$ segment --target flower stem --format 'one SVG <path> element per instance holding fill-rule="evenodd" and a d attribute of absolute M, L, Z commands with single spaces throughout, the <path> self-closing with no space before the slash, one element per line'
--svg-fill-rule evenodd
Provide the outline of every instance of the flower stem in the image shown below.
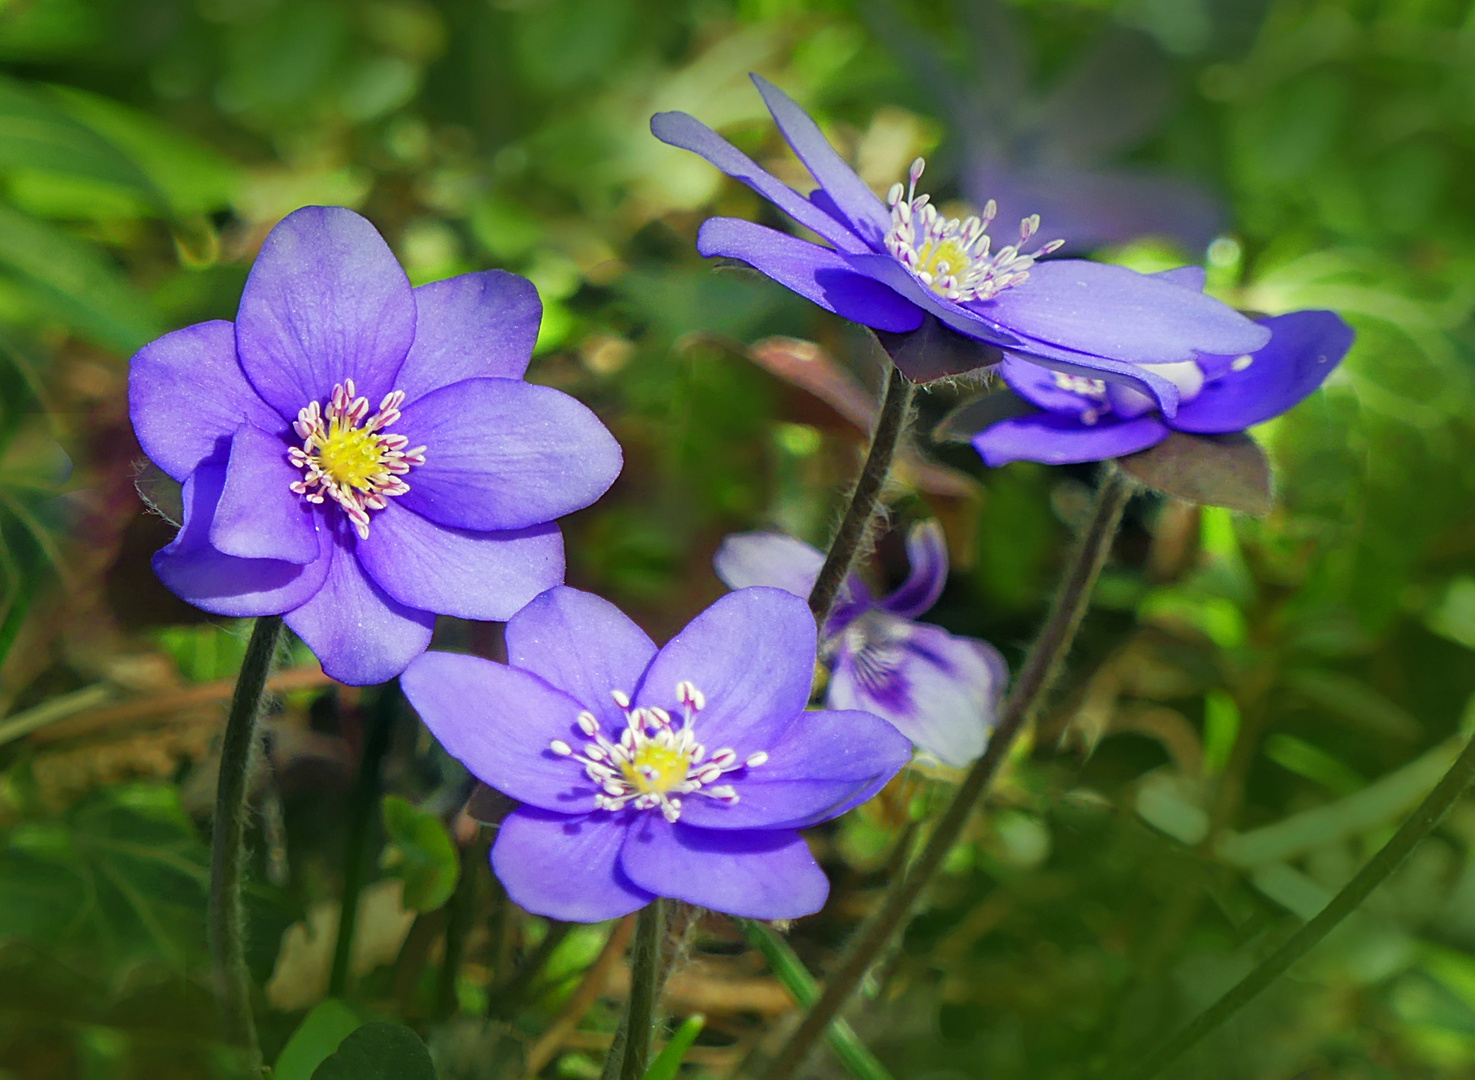
<path fill-rule="evenodd" d="M 823 627 L 854 559 L 863 542 L 902 434 L 909 418 L 914 389 L 913 384 L 893 364 L 889 370 L 885 393 L 866 459 L 847 508 L 808 599 L 809 606 L 818 624 Z"/>
<path fill-rule="evenodd" d="M 1240 1010 L 1324 938 L 1363 902 L 1369 894 L 1394 872 L 1414 847 L 1432 831 L 1440 819 L 1475 777 L 1475 737 L 1471 739 L 1445 775 L 1385 845 L 1323 909 L 1228 992 L 1135 1068 L 1122 1075 L 1124 1080 L 1150 1080 Z"/>
<path fill-rule="evenodd" d="M 618 1080 L 641 1080 L 647 1068 L 655 1019 L 656 999 L 661 981 L 659 972 L 664 926 L 663 900 L 656 898 L 638 913 L 632 954 L 631 979 L 623 1056 Z"/>
<path fill-rule="evenodd" d="M 398 682 L 391 682 L 381 688 L 369 713 L 361 762 L 348 807 L 348 836 L 345 848 L 340 916 L 329 986 L 329 996 L 341 997 L 347 989 L 360 896 L 368 871 L 369 858 L 368 845 L 379 798 L 383 762 L 389 751 L 399 696 Z"/>
<path fill-rule="evenodd" d="M 984 755 L 972 766 L 909 872 L 895 881 L 874 917 L 863 927 L 820 997 L 771 1064 L 766 1080 L 790 1080 L 855 990 L 874 961 L 905 922 L 915 902 L 961 834 L 973 810 L 1003 764 L 1018 734 L 1028 723 L 1070 649 L 1134 485 L 1110 464 L 1097 493 L 1093 514 L 1039 636 L 1023 663 Z"/>
<path fill-rule="evenodd" d="M 256 619 L 237 681 L 222 744 L 212 842 L 209 935 L 215 981 L 230 1041 L 246 1050 L 249 1075 L 260 1075 L 261 1055 L 251 1005 L 250 975 L 245 956 L 245 916 L 241 897 L 245 866 L 245 828 L 250 769 L 255 748 L 257 722 L 281 633 L 282 617 L 270 614 Z"/>

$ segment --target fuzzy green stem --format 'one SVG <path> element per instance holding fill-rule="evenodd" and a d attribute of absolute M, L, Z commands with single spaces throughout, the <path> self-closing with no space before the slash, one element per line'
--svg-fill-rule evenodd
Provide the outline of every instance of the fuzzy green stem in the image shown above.
<path fill-rule="evenodd" d="M 623 1053 L 619 1075 L 620 1080 L 641 1080 L 648 1066 L 656 1009 L 656 998 L 661 980 L 659 971 L 664 931 L 663 901 L 658 898 L 639 911 L 632 950 L 631 979 Z"/>
<path fill-rule="evenodd" d="M 1150 1080 L 1233 1016 L 1317 944 L 1359 906 L 1373 890 L 1395 871 L 1416 845 L 1429 834 L 1475 776 L 1475 738 L 1471 739 L 1441 780 L 1391 838 L 1351 881 L 1313 918 L 1221 998 L 1135 1068 L 1122 1075 L 1124 1080 Z"/>
<path fill-rule="evenodd" d="M 343 888 L 339 924 L 329 986 L 329 996 L 340 997 L 347 991 L 353 940 L 356 929 L 360 895 L 368 873 L 370 860 L 368 848 L 371 831 L 378 819 L 376 812 L 379 800 L 383 762 L 389 751 L 399 697 L 398 682 L 391 682 L 381 688 L 369 714 L 360 766 L 348 806 L 348 835 L 345 847 Z"/>
<path fill-rule="evenodd" d="M 245 870 L 245 830 L 250 770 L 255 747 L 256 728 L 282 628 L 281 615 L 259 617 L 253 627 L 235 689 L 222 744 L 212 842 L 209 932 L 214 977 L 229 1040 L 245 1050 L 250 1075 L 260 1075 L 262 1060 L 251 1004 L 251 982 L 245 954 L 245 917 L 241 894 Z"/>
<path fill-rule="evenodd" d="M 809 597 L 809 606 L 818 624 L 823 627 L 866 535 L 902 434 L 909 418 L 914 389 L 913 385 L 895 366 L 891 366 L 878 420 L 863 467 L 846 510 Z"/>
<path fill-rule="evenodd" d="M 1024 729 L 1053 682 L 1088 607 L 1094 585 L 1108 554 L 1134 483 L 1110 465 L 1097 494 L 1092 518 L 1079 544 L 1040 635 L 1024 661 L 984 755 L 972 766 L 909 872 L 894 882 L 876 914 L 861 930 L 820 997 L 777 1056 L 767 1074 L 767 1080 L 790 1080 L 894 935 L 900 931 L 917 900 L 959 838 L 974 808 L 1003 764 L 1018 734 Z"/>

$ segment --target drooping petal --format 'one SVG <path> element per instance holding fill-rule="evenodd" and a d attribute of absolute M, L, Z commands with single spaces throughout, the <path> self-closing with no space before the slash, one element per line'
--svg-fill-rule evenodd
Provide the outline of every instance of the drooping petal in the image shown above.
<path fill-rule="evenodd" d="M 680 112 L 663 112 L 653 116 L 649 125 L 654 136 L 667 144 L 696 153 L 727 175 L 743 183 L 768 200 L 795 220 L 843 251 L 869 251 L 864 240 L 854 235 L 842 222 L 766 172 L 748 157 L 695 118 Z"/>
<path fill-rule="evenodd" d="M 714 556 L 714 569 L 720 579 L 732 590 L 753 586 L 768 586 L 782 589 L 802 598 L 807 598 L 824 562 L 824 555 L 803 541 L 778 533 L 755 531 L 725 536 Z"/>
<path fill-rule="evenodd" d="M 1138 364 L 1160 364 L 1193 360 L 1197 352 L 1228 354 L 1255 351 L 1268 341 L 1268 332 L 1220 301 L 1174 283 L 1114 265 L 1074 259 L 1052 259 L 1034 265 L 1026 282 L 1007 289 L 990 300 L 970 304 L 987 318 L 1015 334 L 1072 351 Z"/>
<path fill-rule="evenodd" d="M 1184 405 L 1171 425 L 1184 431 L 1209 434 L 1241 431 L 1287 411 L 1317 389 L 1350 349 L 1355 333 L 1340 317 L 1329 311 L 1310 310 L 1267 319 L 1261 324 L 1273 334 L 1268 345 L 1251 356 L 1233 363 L 1224 377 L 1206 384 L 1197 399 Z"/>
<path fill-rule="evenodd" d="M 621 469 L 621 447 L 592 411 L 570 396 L 552 388 L 509 379 L 476 378 L 443 387 L 406 406 L 394 430 L 405 435 L 413 446 L 425 445 L 425 462 L 405 476 L 411 490 L 400 497 L 404 506 L 438 523 L 473 530 L 521 529 L 547 522 L 593 503 L 609 488 Z"/>
<path fill-rule="evenodd" d="M 1104 381 L 1109 386 L 1126 386 L 1157 402 L 1156 407 L 1166 416 L 1175 416 L 1179 403 L 1179 389 L 1174 382 L 1160 374 L 1158 365 L 1143 365 L 1076 352 L 1043 342 L 1021 338 L 1018 359 L 1073 377 Z"/>
<path fill-rule="evenodd" d="M 627 830 L 624 820 L 604 811 L 584 816 L 570 816 L 522 806 L 503 820 L 490 856 L 493 870 L 513 901 L 528 912 L 568 922 L 596 922 L 617 918 L 642 907 L 655 898 L 631 882 L 620 866 L 620 854 Z"/>
<path fill-rule="evenodd" d="M 606 729 L 618 735 L 625 723 L 624 715 L 611 696 L 616 689 L 631 697 L 658 649 L 644 631 L 614 605 L 595 595 L 566 587 L 556 587 L 535 598 L 508 622 L 505 638 L 509 664 L 531 672 L 565 692 L 597 716 Z"/>
<path fill-rule="evenodd" d="M 354 553 L 352 533 L 345 524 L 333 531 L 332 559 L 322 586 L 310 599 L 285 615 L 286 624 L 311 648 L 328 676 L 350 685 L 373 685 L 395 677 L 428 646 L 436 617 L 433 613 L 408 607 L 391 598 L 360 565 Z"/>
<path fill-rule="evenodd" d="M 905 540 L 910 567 L 908 578 L 896 591 L 879 601 L 879 606 L 899 616 L 910 618 L 923 614 L 936 603 L 947 583 L 949 560 L 946 539 L 938 519 L 928 519 L 913 526 Z"/>
<path fill-rule="evenodd" d="M 255 392 L 237 361 L 234 324 L 219 320 L 196 324 L 168 334 L 147 345 L 131 359 L 129 374 L 129 412 L 139 443 L 149 458 L 175 480 L 182 481 L 205 461 L 225 462 L 232 436 L 243 421 L 249 421 L 268 431 L 287 431 L 286 422 Z"/>
<path fill-rule="evenodd" d="M 555 739 L 579 748 L 587 741 L 575 723 L 583 704 L 528 672 L 477 657 L 432 651 L 413 660 L 401 675 L 401 685 L 412 706 L 441 745 L 484 782 L 519 801 L 560 813 L 580 814 L 592 811 L 594 790 L 579 764 L 549 749 Z"/>
<path fill-rule="evenodd" d="M 621 864 L 631 881 L 649 892 L 736 916 L 764 919 L 793 919 L 819 911 L 828 895 L 828 882 L 799 833 L 789 830 L 710 830 L 667 821 L 657 813 L 645 813 L 629 828 L 621 854 Z"/>
<path fill-rule="evenodd" d="M 1031 416 L 1004 420 L 975 435 L 971 442 L 988 466 L 995 467 L 1019 460 L 1035 461 L 1047 464 L 1072 464 L 1115 458 L 1154 446 L 1167 437 L 1169 430 L 1163 421 L 1151 414 L 1124 423 L 1106 419 L 1095 425 L 1084 425 L 1071 419 L 1044 412 Z"/>
<path fill-rule="evenodd" d="M 945 298 L 925 286 L 891 254 L 866 253 L 842 254 L 841 259 L 849 268 L 888 287 L 920 308 L 932 313 L 946 326 L 969 337 L 1005 348 L 1020 345 L 1017 337 L 979 313 Z"/>
<path fill-rule="evenodd" d="M 864 640 L 858 632 L 840 653 L 828 688 L 828 703 L 836 708 L 865 710 L 889 721 L 912 743 L 949 765 L 962 767 L 980 755 L 998 718 L 998 706 L 1008 676 L 1001 657 L 987 642 L 951 635 L 940 628 L 926 624 L 875 620 L 868 625 Z"/>
<path fill-rule="evenodd" d="M 881 249 L 891 225 L 891 214 L 885 205 L 832 147 L 811 117 L 782 91 L 759 75 L 751 74 L 752 78 L 785 139 L 839 211 L 844 214 L 854 232 L 876 250 Z"/>
<path fill-rule="evenodd" d="M 806 711 L 769 750 L 766 762 L 725 775 L 721 782 L 733 786 L 739 800 L 729 804 L 695 794 L 684 799 L 680 819 L 684 824 L 713 829 L 800 828 L 835 817 L 877 793 L 911 758 L 911 741 L 892 725 L 866 711 Z"/>
<path fill-rule="evenodd" d="M 1107 385 L 1102 379 L 1059 373 L 1016 354 L 1007 354 L 998 371 L 1011 390 L 1038 408 L 1078 420 L 1088 416 L 1093 419 L 1108 407 Z"/>
<path fill-rule="evenodd" d="M 676 716 L 682 715 L 676 688 L 683 681 L 692 683 L 705 697 L 705 707 L 695 722 L 699 739 L 710 749 L 733 748 L 740 758 L 769 748 L 805 708 L 813 678 L 817 639 L 815 623 L 805 602 L 792 594 L 775 588 L 754 587 L 727 594 L 700 614 L 662 648 L 649 667 L 635 696 L 636 704 L 661 706 Z"/>
<path fill-rule="evenodd" d="M 304 475 L 287 457 L 287 445 L 279 435 L 269 433 L 248 422 L 240 425 L 232 441 L 224 486 L 209 529 L 209 543 L 221 553 L 247 559 L 274 559 L 302 565 L 318 559 L 321 545 L 317 533 L 322 524 L 322 515 L 289 487 Z"/>
<path fill-rule="evenodd" d="M 237 348 L 242 367 L 259 394 L 288 421 L 312 401 L 325 402 L 335 385 L 353 378 L 358 393 L 368 397 L 373 407 L 394 388 L 394 379 L 414 339 L 416 324 L 415 301 L 407 278 L 382 237 L 367 220 L 347 208 L 313 206 L 299 209 L 280 222 L 268 236 L 245 284 L 236 325 Z"/>
<path fill-rule="evenodd" d="M 267 559 L 244 559 L 223 554 L 211 546 L 208 539 L 213 516 L 226 481 L 225 465 L 202 465 L 183 484 L 184 523 L 175 540 L 153 556 L 153 570 L 171 592 L 195 606 L 214 614 L 231 617 L 277 614 L 292 610 L 312 597 L 323 585 L 331 561 L 332 540 L 326 527 L 318 532 L 322 547 L 319 558 L 305 565 Z"/>
<path fill-rule="evenodd" d="M 417 317 L 414 341 L 396 378 L 396 388 L 404 391 L 410 403 L 427 393 L 465 379 L 486 377 L 521 379 L 526 372 L 541 322 L 542 306 L 535 287 L 525 278 L 499 269 L 466 274 L 413 289 Z"/>
<path fill-rule="evenodd" d="M 389 596 L 410 607 L 467 619 L 505 621 L 539 593 L 562 582 L 565 567 L 563 541 L 557 525 L 549 523 L 521 530 L 482 532 L 458 529 L 434 523 L 390 499 L 386 508 L 373 512 L 369 536 L 356 542 L 357 558 Z"/>
<path fill-rule="evenodd" d="M 737 258 L 782 285 L 827 310 L 861 324 L 893 332 L 905 332 L 916 329 L 922 322 L 922 311 L 887 286 L 852 270 L 838 254 L 826 248 L 742 219 L 717 217 L 706 220 L 698 233 L 698 250 L 704 255 Z"/>

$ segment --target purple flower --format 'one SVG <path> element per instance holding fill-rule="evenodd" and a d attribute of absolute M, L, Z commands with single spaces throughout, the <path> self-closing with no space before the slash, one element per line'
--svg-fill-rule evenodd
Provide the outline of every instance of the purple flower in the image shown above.
<path fill-rule="evenodd" d="M 542 313 L 532 284 L 500 270 L 471 274 L 413 289 L 382 238 L 364 218 L 342 207 L 308 207 L 291 214 L 269 234 L 247 280 L 236 322 L 212 321 L 178 330 L 146 346 L 131 362 L 130 405 L 135 431 L 148 457 L 183 486 L 184 520 L 177 539 L 154 556 L 154 569 L 170 590 L 205 611 L 226 616 L 279 615 L 313 649 L 328 674 L 349 684 L 389 680 L 428 645 L 436 613 L 500 621 L 564 576 L 563 540 L 553 519 L 594 502 L 621 469 L 620 448 L 592 412 L 562 392 L 522 381 Z"/>
<path fill-rule="evenodd" d="M 434 651 L 414 660 L 401 679 L 407 696 L 436 737 L 481 780 L 524 804 L 503 821 L 490 858 L 511 899 L 530 912 L 584 923 L 617 917 L 663 895 L 727 913 L 765 919 L 794 918 L 820 910 L 829 886 L 797 830 L 838 815 L 874 794 L 907 762 L 910 747 L 890 725 L 863 712 L 806 711 L 816 654 L 816 628 L 805 603 L 778 589 L 745 589 L 725 596 L 697 617 L 661 650 L 613 604 L 591 595 L 561 586 L 542 594 L 509 621 L 506 632 L 509 665 Z"/>
<path fill-rule="evenodd" d="M 665 142 L 692 151 L 749 186 L 830 245 L 824 247 L 742 219 L 719 217 L 704 222 L 697 241 L 703 255 L 736 258 L 837 315 L 882 331 L 904 333 L 919 329 L 928 314 L 958 333 L 1027 357 L 1029 361 L 1063 373 L 1127 384 L 1153 396 L 1169 416 L 1177 406 L 1177 387 L 1148 366 L 1190 361 L 1200 352 L 1237 356 L 1265 345 L 1265 331 L 1221 302 L 1170 280 L 1087 260 L 1060 259 L 1036 263 L 1056 247 L 1054 241 L 1026 251 L 1040 223 L 1037 215 L 1023 219 L 1017 241 L 993 251 L 987 229 L 996 211 L 990 203 L 979 217 L 949 219 L 915 189 L 923 168 L 921 158 L 911 166 L 908 185 L 894 184 L 884 204 L 826 141 L 814 121 L 777 88 L 755 75 L 755 82 L 783 135 L 820 185 L 808 198 L 787 187 L 690 115 L 672 112 L 655 115 L 651 131 Z M 925 373 L 909 359 L 903 373 L 921 379 Z"/>
<path fill-rule="evenodd" d="M 1010 389 L 1040 410 L 997 422 L 972 436 L 972 444 L 990 467 L 1017 460 L 1029 460 L 1051 464 L 1079 463 L 1118 457 L 1146 449 L 1166 439 L 1172 430 L 1198 434 L 1236 433 L 1286 412 L 1318 388 L 1350 348 L 1354 335 L 1350 327 L 1333 312 L 1309 310 L 1263 319 L 1261 324 L 1271 335 L 1269 343 L 1257 351 L 1239 355 L 1202 355 L 1191 361 L 1161 367 L 1161 374 L 1178 384 L 1181 404 L 1174 418 L 1155 411 L 1153 400 L 1119 385 L 1042 370 L 1007 354 L 1001 372 Z M 1169 271 L 1187 280 L 1194 270 Z"/>
<path fill-rule="evenodd" d="M 848 578 L 824 630 L 822 653 L 831 668 L 826 704 L 835 709 L 860 709 L 888 720 L 919 748 L 956 767 L 978 758 L 996 721 L 1000 698 L 1007 683 L 1007 668 L 998 651 L 983 641 L 953 635 L 936 626 L 913 621 L 933 606 L 946 584 L 949 557 L 940 524 L 931 520 L 915 526 L 906 539 L 912 572 L 896 591 L 877 600 L 855 574 Z M 732 588 L 767 584 L 807 598 L 825 557 L 801 540 L 773 533 L 753 532 L 726 537 L 713 560 L 719 577 Z"/>

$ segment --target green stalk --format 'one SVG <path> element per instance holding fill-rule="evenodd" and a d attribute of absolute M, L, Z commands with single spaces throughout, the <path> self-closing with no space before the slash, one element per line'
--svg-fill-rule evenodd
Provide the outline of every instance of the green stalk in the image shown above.
<path fill-rule="evenodd" d="M 664 902 L 657 897 L 639 911 L 632 950 L 631 979 L 623 1052 L 618 1080 L 641 1080 L 648 1068 L 656 1010 L 656 1000 L 660 978 L 660 955 L 664 930 Z"/>
<path fill-rule="evenodd" d="M 255 748 L 257 724 L 282 629 L 281 615 L 261 616 L 254 623 L 234 693 L 222 744 L 212 844 L 209 934 L 214 978 L 229 1041 L 244 1049 L 250 1074 L 259 1076 L 262 1060 L 251 1004 L 251 982 L 245 955 L 245 914 L 241 896 L 245 867 L 245 830 L 250 769 Z"/>

